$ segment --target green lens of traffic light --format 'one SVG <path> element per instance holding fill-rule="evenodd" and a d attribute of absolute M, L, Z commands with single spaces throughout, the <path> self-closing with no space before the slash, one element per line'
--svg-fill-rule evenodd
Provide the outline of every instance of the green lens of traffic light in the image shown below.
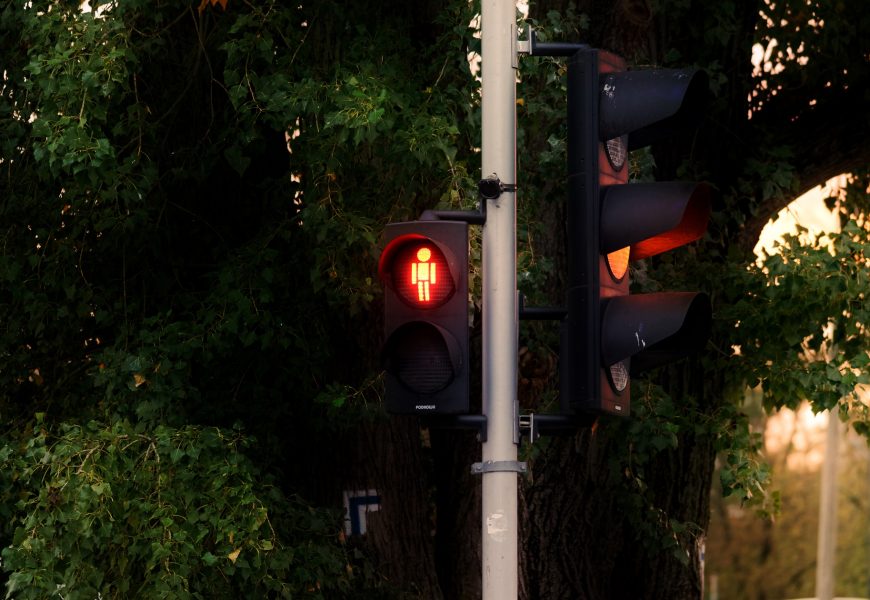
<path fill-rule="evenodd" d="M 402 326 L 391 336 L 387 359 L 387 370 L 410 391 L 421 394 L 434 394 L 446 388 L 453 380 L 455 375 L 454 362 L 449 344 L 445 336 L 449 334 L 428 323 L 416 321 Z"/>
<path fill-rule="evenodd" d="M 605 141 L 605 151 L 608 161 L 615 171 L 620 171 L 625 164 L 628 155 L 627 146 L 628 135 L 624 135 Z"/>
<path fill-rule="evenodd" d="M 617 362 L 609 366 L 610 380 L 611 384 L 615 391 L 620 392 L 624 391 L 629 382 L 629 373 L 624 360 Z"/>
<path fill-rule="evenodd" d="M 454 294 L 455 286 L 445 255 L 437 245 L 428 240 L 416 240 L 402 246 L 394 255 L 391 272 L 393 286 L 402 300 L 413 307 L 429 309 L 441 306 Z"/>

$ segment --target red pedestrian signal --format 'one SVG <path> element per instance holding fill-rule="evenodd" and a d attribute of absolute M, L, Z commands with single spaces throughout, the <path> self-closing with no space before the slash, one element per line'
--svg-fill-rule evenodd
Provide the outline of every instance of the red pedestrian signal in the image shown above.
<path fill-rule="evenodd" d="M 386 245 L 379 262 L 379 275 L 385 286 L 385 338 L 383 356 L 386 373 L 386 407 L 388 412 L 396 414 L 452 414 L 468 412 L 468 342 L 467 267 L 468 253 L 467 224 L 463 222 L 434 220 L 390 224 L 385 231 Z"/>
<path fill-rule="evenodd" d="M 448 301 L 455 291 L 455 286 L 448 267 L 447 259 L 437 245 L 427 240 L 417 241 L 413 239 L 404 243 L 392 259 L 391 275 L 392 285 L 400 297 L 411 306 L 422 308 L 436 308 Z"/>

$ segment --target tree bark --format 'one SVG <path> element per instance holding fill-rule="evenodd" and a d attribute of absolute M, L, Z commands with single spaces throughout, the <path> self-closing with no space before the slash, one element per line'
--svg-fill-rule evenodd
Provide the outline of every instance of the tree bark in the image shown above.
<path fill-rule="evenodd" d="M 480 476 L 470 474 L 471 463 L 480 460 L 480 443 L 471 432 L 430 429 L 434 462 L 436 493 L 435 498 L 436 512 L 435 566 L 440 586 L 445 598 L 452 599 L 479 598 L 481 594 L 481 522 L 481 485 Z"/>
<path fill-rule="evenodd" d="M 330 466 L 339 477 L 331 480 L 340 482 L 344 490 L 333 490 L 332 497 L 345 490 L 375 490 L 380 498 L 379 511 L 367 513 L 367 531 L 361 539 L 352 540 L 352 544 L 360 544 L 375 561 L 374 567 L 390 587 L 435 600 L 444 599 L 435 570 L 434 513 L 430 495 L 429 467 L 424 452 L 418 420 L 414 418 L 392 418 L 387 421 L 364 424 L 338 446 L 343 449 L 335 455 L 336 461 Z M 312 480 L 323 479 L 314 475 Z"/>
<path fill-rule="evenodd" d="M 614 597 L 612 576 L 617 569 L 617 557 L 623 544 L 625 532 L 616 508 L 611 503 L 612 486 L 606 456 L 614 442 L 607 431 L 586 428 L 574 436 L 539 440 L 540 453 L 535 458 L 521 498 L 521 521 L 523 554 L 521 560 L 521 597 L 525 599 L 594 599 Z"/>

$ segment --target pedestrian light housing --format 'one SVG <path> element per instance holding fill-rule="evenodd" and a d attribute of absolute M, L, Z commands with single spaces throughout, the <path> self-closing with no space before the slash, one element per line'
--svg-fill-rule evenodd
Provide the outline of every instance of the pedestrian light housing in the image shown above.
<path fill-rule="evenodd" d="M 389 224 L 385 231 L 385 247 L 379 261 L 379 275 L 384 285 L 384 328 L 385 338 L 382 355 L 386 376 L 385 402 L 387 411 L 394 414 L 454 414 L 468 412 L 469 359 L 468 352 L 468 255 L 467 224 L 463 222 L 433 220 Z"/>

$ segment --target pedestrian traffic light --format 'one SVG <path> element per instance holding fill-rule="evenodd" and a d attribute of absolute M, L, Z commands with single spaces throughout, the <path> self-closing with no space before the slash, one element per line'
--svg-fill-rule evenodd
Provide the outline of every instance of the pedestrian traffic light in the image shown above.
<path fill-rule="evenodd" d="M 468 245 L 467 222 L 432 220 L 388 224 L 385 231 L 385 247 L 380 258 L 378 271 L 385 288 L 385 339 L 383 357 L 386 374 L 386 410 L 394 414 L 449 414 L 466 413 L 469 409 L 469 390 Z"/>
<path fill-rule="evenodd" d="M 630 377 L 642 371 L 681 358 L 699 350 L 707 341 L 711 324 L 711 305 L 706 294 L 688 292 L 631 295 L 629 289 L 629 262 L 671 250 L 700 238 L 706 229 L 711 207 L 711 194 L 708 185 L 683 182 L 628 184 L 628 152 L 651 144 L 699 120 L 707 93 L 707 78 L 702 72 L 689 70 L 626 71 L 621 57 L 586 47 L 568 59 L 568 198 L 567 217 L 569 273 L 567 315 L 562 324 L 560 358 L 561 397 L 563 409 L 628 415 L 630 411 Z"/>

